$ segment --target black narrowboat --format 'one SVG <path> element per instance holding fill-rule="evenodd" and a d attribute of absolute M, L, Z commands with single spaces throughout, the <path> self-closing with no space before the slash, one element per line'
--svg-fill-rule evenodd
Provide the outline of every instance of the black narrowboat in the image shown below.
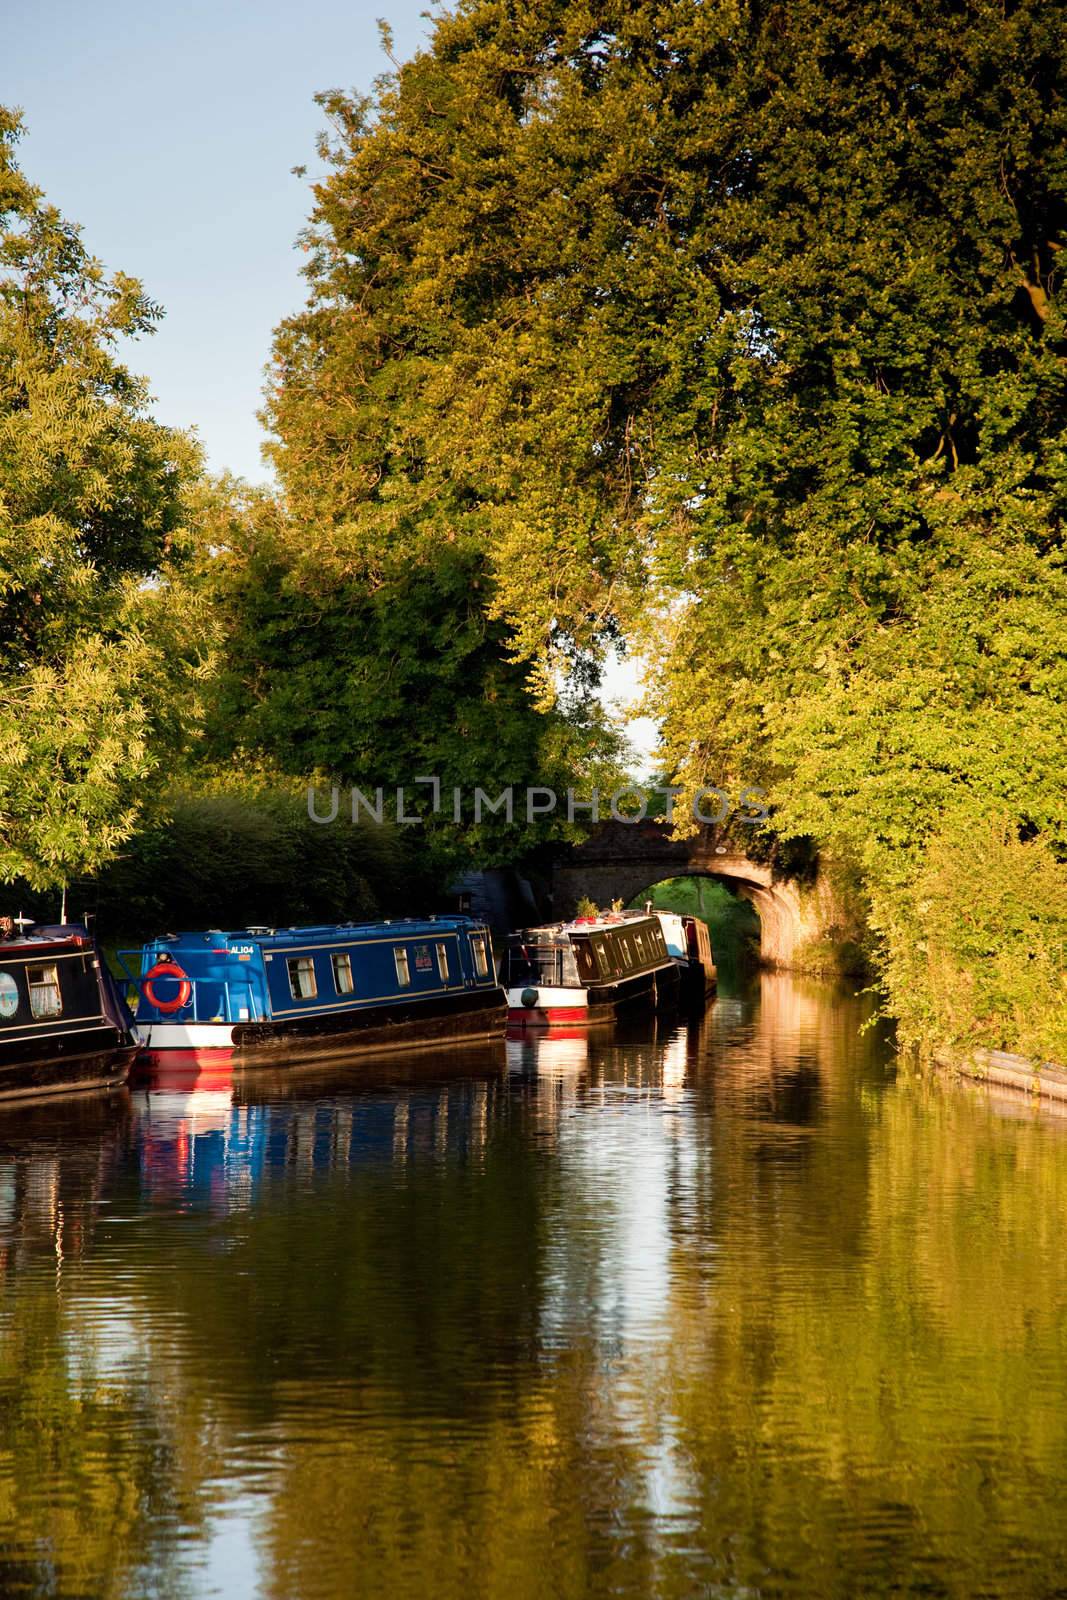
<path fill-rule="evenodd" d="M 682 914 L 681 921 L 685 940 L 686 968 L 682 975 L 683 993 L 690 999 L 701 1003 L 717 988 L 717 970 L 708 927 L 703 920 L 689 914 Z"/>
<path fill-rule="evenodd" d="M 612 1020 L 622 1007 L 643 1006 L 650 1009 L 677 1002 L 680 973 L 668 950 L 659 920 L 655 916 L 611 914 L 518 931 L 510 936 L 504 977 L 510 1026 L 587 1026 Z"/>
<path fill-rule="evenodd" d="M 65 1092 L 117 1087 L 124 1083 L 139 1045 L 132 1019 L 89 931 L 81 924 L 31 925 L 24 933 L 0 939 L 0 1100 Z"/>
<path fill-rule="evenodd" d="M 707 923 L 692 915 L 652 909 L 650 903 L 645 912 L 627 911 L 621 914 L 630 920 L 648 915 L 656 916 L 661 926 L 668 952 L 679 968 L 680 994 L 683 1003 L 702 1004 L 717 986 L 717 972 Z"/>

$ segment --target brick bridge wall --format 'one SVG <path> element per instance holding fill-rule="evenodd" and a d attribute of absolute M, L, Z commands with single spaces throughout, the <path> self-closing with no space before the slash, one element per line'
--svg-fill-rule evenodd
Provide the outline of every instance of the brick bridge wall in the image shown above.
<path fill-rule="evenodd" d="M 755 907 L 761 924 L 761 959 L 766 965 L 780 968 L 822 966 L 838 970 L 844 964 L 835 952 L 852 947 L 860 935 L 852 920 L 842 912 L 829 885 L 817 878 L 812 886 L 801 886 L 787 879 L 776 879 L 770 867 L 745 855 L 736 838 L 708 825 L 688 837 L 673 839 L 669 825 L 650 821 L 628 824 L 611 821 L 603 824 L 586 841 L 556 858 L 552 882 L 552 915 L 572 916 L 581 897 L 587 897 L 603 908 L 618 898 L 625 905 L 642 891 L 668 878 L 701 875 L 716 878 Z"/>

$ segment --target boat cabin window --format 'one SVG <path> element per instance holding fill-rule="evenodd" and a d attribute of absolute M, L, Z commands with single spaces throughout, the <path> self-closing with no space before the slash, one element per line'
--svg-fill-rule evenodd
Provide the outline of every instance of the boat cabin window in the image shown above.
<path fill-rule="evenodd" d="M 625 935 L 619 935 L 619 942 L 623 962 L 626 967 L 633 966 L 633 957 L 628 937 Z"/>
<path fill-rule="evenodd" d="M 575 953 L 579 975 L 584 980 L 592 980 L 598 974 L 593 952 L 587 940 L 581 939 L 575 939 L 573 946 Z"/>
<path fill-rule="evenodd" d="M 354 983 L 350 956 L 347 952 L 332 953 L 331 958 L 335 991 L 338 995 L 351 994 L 354 989 Z"/>
<path fill-rule="evenodd" d="M 287 964 L 290 987 L 293 998 L 299 1000 L 317 997 L 317 985 L 313 959 L 309 957 L 288 958 Z"/>
<path fill-rule="evenodd" d="M 31 1013 L 34 1018 L 40 1019 L 58 1017 L 62 1011 L 57 968 L 56 964 L 47 964 L 27 967 L 27 980 Z"/>
<path fill-rule="evenodd" d="M 0 973 L 0 1020 L 7 1020 L 13 1017 L 18 1009 L 19 1001 L 19 995 L 17 986 L 13 978 L 8 973 Z"/>
<path fill-rule="evenodd" d="M 472 935 L 470 940 L 474 961 L 476 975 L 480 978 L 486 978 L 489 974 L 489 967 L 484 934 Z"/>
<path fill-rule="evenodd" d="M 447 982 L 449 978 L 449 968 L 447 946 L 442 942 L 438 942 L 436 946 L 437 963 L 440 977 L 443 982 Z"/>
<path fill-rule="evenodd" d="M 403 947 L 394 947 L 394 959 L 398 984 L 402 987 L 410 986 L 410 968 L 407 950 Z"/>
<path fill-rule="evenodd" d="M 641 931 L 635 930 L 633 936 L 634 943 L 639 960 L 643 964 L 647 963 L 648 957 L 645 946 L 644 936 Z"/>

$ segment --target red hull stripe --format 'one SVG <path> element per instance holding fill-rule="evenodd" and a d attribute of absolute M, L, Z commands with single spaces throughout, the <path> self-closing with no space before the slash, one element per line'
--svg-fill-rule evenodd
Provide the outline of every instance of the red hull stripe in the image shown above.
<path fill-rule="evenodd" d="M 508 1017 L 509 1025 L 531 1024 L 535 1025 L 587 1023 L 590 1016 L 586 1007 L 550 1007 L 548 1008 L 513 1008 L 509 1010 Z"/>
<path fill-rule="evenodd" d="M 153 1068 L 170 1067 L 217 1066 L 229 1063 L 234 1053 L 232 1047 L 213 1047 L 194 1049 L 169 1049 L 156 1051 L 142 1049 L 138 1057 L 138 1065 Z"/>

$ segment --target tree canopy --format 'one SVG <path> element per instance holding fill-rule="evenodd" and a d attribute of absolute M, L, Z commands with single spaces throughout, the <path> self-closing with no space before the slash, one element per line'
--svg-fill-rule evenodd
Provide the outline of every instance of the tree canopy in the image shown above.
<path fill-rule="evenodd" d="M 104 862 L 134 825 L 143 786 L 158 762 L 160 742 L 179 738 L 189 672 L 195 672 L 199 653 L 185 624 L 193 601 L 169 580 L 183 542 L 184 496 L 200 464 L 191 440 L 151 419 L 145 386 L 118 359 L 121 340 L 151 331 L 161 313 L 136 281 L 119 272 L 110 278 L 86 249 L 78 228 L 65 221 L 24 176 L 15 160 L 20 120 L 0 108 L 0 876 L 24 878 L 41 888 Z"/>
<path fill-rule="evenodd" d="M 934 835 L 961 822 L 1041 840 L 1050 873 L 1067 845 L 1064 523 L 1067 336 L 1059 284 L 1067 221 L 1067 78 L 1063 29 L 1037 4 L 860 3 L 724 4 L 466 0 L 438 21 L 429 45 L 362 100 L 327 94 L 329 176 L 318 185 L 307 237 L 309 307 L 279 329 L 266 409 L 291 504 L 314 530 L 308 562 L 346 577 L 449 536 L 480 550 L 493 585 L 490 606 L 547 683 L 619 630 L 641 640 L 656 663 L 652 707 L 664 717 L 665 762 L 682 781 L 768 782 L 781 836 L 807 835 L 860 869 L 882 932 L 916 919 L 899 911 Z"/>
<path fill-rule="evenodd" d="M 663 720 L 662 769 L 680 784 L 767 787 L 782 847 L 807 840 L 861 887 L 896 1011 L 957 1037 L 961 1007 L 933 997 L 970 984 L 993 1031 L 1017 1027 L 989 959 L 1001 936 L 969 910 L 984 872 L 993 908 L 1006 873 L 1027 899 L 1011 933 L 1033 979 L 1029 1009 L 1063 1018 L 1067 628 L 1063 532 L 1067 498 L 1067 339 L 1061 286 L 1067 227 L 1067 48 L 1057 15 L 1031 1 L 801 0 L 795 5 L 684 0 L 462 0 L 436 19 L 427 45 L 361 97 L 325 92 L 324 164 L 305 235 L 307 303 L 276 330 L 264 407 L 279 495 L 198 489 L 192 586 L 167 588 L 188 515 L 189 446 L 150 420 L 143 389 L 116 360 L 116 339 L 149 328 L 159 312 L 127 278 L 108 279 L 14 165 L 15 120 L 4 122 L 0 600 L 11 612 L 0 658 L 0 781 L 10 869 L 57 873 L 130 827 L 131 790 L 152 766 L 167 694 L 142 692 L 171 658 L 195 659 L 182 624 L 193 595 L 225 637 L 203 748 L 213 761 L 390 786 L 432 772 L 448 785 L 562 784 L 618 769 L 619 749 L 590 695 L 605 644 L 625 640 L 651 660 L 650 709 Z M 491 824 L 464 844 L 481 861 L 511 859 L 537 836 Z M 937 902 L 937 951 L 923 943 L 924 906 Z M 971 872 L 959 852 L 969 834 L 978 842 Z"/>
<path fill-rule="evenodd" d="M 625 744 L 587 684 L 568 685 L 552 707 L 538 706 L 527 665 L 514 659 L 509 629 L 489 612 L 493 589 L 484 553 L 474 541 L 419 528 L 416 546 L 373 560 L 353 542 L 350 571 L 308 566 L 319 529 L 270 497 L 238 494 L 223 499 L 199 529 L 204 546 L 196 577 L 220 629 L 219 664 L 206 719 L 204 753 L 219 766 L 265 762 L 284 774 L 359 788 L 386 815 L 402 814 L 417 816 L 437 870 L 446 876 L 457 867 L 509 864 L 548 837 L 573 836 L 562 795 L 569 785 L 613 784 L 619 779 Z M 560 797 L 559 809 L 531 821 L 526 812 L 526 786 L 552 788 Z M 513 790 L 511 810 L 493 808 L 507 790 Z M 433 790 L 415 779 L 438 779 L 436 815 Z M 320 813 L 330 809 L 324 792 L 316 806 Z M 474 811 L 477 789 L 487 798 Z"/>

